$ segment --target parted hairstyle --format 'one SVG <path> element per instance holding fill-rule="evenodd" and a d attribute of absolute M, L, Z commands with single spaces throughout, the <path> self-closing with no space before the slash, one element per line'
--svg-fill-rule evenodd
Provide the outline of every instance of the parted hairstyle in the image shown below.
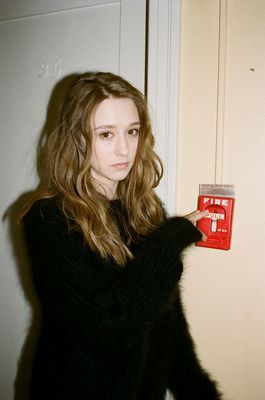
<path fill-rule="evenodd" d="M 42 151 L 44 155 L 43 161 L 46 169 L 47 176 L 45 182 L 41 183 L 25 210 L 29 209 L 34 202 L 42 198 L 56 197 L 70 229 L 77 230 L 83 235 L 84 240 L 92 250 L 104 258 L 113 258 L 121 266 L 125 265 L 127 259 L 133 258 L 128 246 L 138 236 L 144 236 L 151 232 L 163 219 L 163 212 L 160 202 L 153 189 L 157 186 L 162 176 L 163 171 L 161 161 L 154 151 L 154 139 L 149 118 L 147 101 L 144 95 L 123 78 L 108 72 L 88 72 L 77 76 L 67 90 L 62 107 L 57 127 L 49 136 Z M 118 183 L 116 195 L 121 202 L 127 214 L 127 224 L 126 228 L 129 239 L 128 243 L 124 243 L 120 236 L 119 230 L 112 217 L 111 210 L 111 201 L 105 196 L 96 190 L 91 175 L 90 165 L 93 136 L 92 118 L 98 105 L 104 100 L 111 98 L 127 98 L 132 100 L 137 108 L 140 121 L 140 128 L 138 145 L 134 165 L 126 178 Z"/>

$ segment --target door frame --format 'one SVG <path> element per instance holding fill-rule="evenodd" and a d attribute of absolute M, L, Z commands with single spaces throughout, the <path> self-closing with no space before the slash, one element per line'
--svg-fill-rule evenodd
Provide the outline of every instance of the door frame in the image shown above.
<path fill-rule="evenodd" d="M 150 108 L 157 145 L 156 149 L 162 159 L 164 167 L 164 176 L 159 186 L 157 191 L 165 205 L 169 214 L 171 215 L 176 213 L 177 205 L 177 188 L 178 184 L 177 173 L 178 151 L 178 120 L 179 98 L 180 44 L 181 0 L 148 0 L 148 41 L 147 64 L 147 96 L 150 104 Z"/>

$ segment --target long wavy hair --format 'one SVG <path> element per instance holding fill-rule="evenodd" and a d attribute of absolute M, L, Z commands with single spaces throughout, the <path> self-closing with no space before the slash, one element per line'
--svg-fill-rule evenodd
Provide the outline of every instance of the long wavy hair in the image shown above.
<path fill-rule="evenodd" d="M 46 171 L 46 178 L 40 185 L 23 212 L 24 215 L 34 202 L 42 198 L 56 197 L 59 205 L 68 222 L 70 229 L 79 231 L 90 248 L 104 258 L 113 258 L 121 266 L 125 265 L 127 259 L 133 258 L 128 244 L 138 236 L 144 236 L 151 232 L 163 219 L 163 212 L 160 202 L 153 189 L 157 186 L 162 176 L 163 170 L 161 161 L 154 151 L 154 138 L 152 133 L 146 98 L 142 93 L 121 77 L 111 73 L 101 72 L 87 72 L 76 77 L 68 89 L 66 93 L 57 127 L 48 137 L 41 150 L 42 158 Z M 98 105 L 104 100 L 110 98 L 127 98 L 132 100 L 136 106 L 139 114 L 140 124 L 140 130 L 137 151 L 133 167 L 127 177 L 118 183 L 116 196 L 121 202 L 126 213 L 126 226 L 128 242 L 124 243 L 120 235 L 119 229 L 112 216 L 110 200 L 96 190 L 91 176 L 90 165 L 92 150 L 92 117 Z"/>

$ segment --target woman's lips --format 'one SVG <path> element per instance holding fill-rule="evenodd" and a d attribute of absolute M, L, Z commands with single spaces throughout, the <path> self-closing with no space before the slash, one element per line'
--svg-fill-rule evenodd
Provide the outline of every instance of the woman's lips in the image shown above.
<path fill-rule="evenodd" d="M 130 162 L 125 162 L 123 163 L 117 163 L 112 165 L 112 167 L 119 169 L 126 169 L 128 167 L 129 163 Z"/>

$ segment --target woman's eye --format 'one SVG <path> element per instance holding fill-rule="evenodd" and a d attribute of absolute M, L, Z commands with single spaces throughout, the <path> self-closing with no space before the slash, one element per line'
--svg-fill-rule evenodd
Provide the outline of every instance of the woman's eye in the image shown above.
<path fill-rule="evenodd" d="M 112 133 L 108 131 L 104 132 L 101 132 L 99 136 L 101 137 L 99 138 L 105 139 L 109 139 L 112 135 Z"/>
<path fill-rule="evenodd" d="M 129 135 L 133 136 L 137 136 L 139 133 L 139 129 L 134 128 L 134 129 L 129 130 L 128 133 Z"/>

